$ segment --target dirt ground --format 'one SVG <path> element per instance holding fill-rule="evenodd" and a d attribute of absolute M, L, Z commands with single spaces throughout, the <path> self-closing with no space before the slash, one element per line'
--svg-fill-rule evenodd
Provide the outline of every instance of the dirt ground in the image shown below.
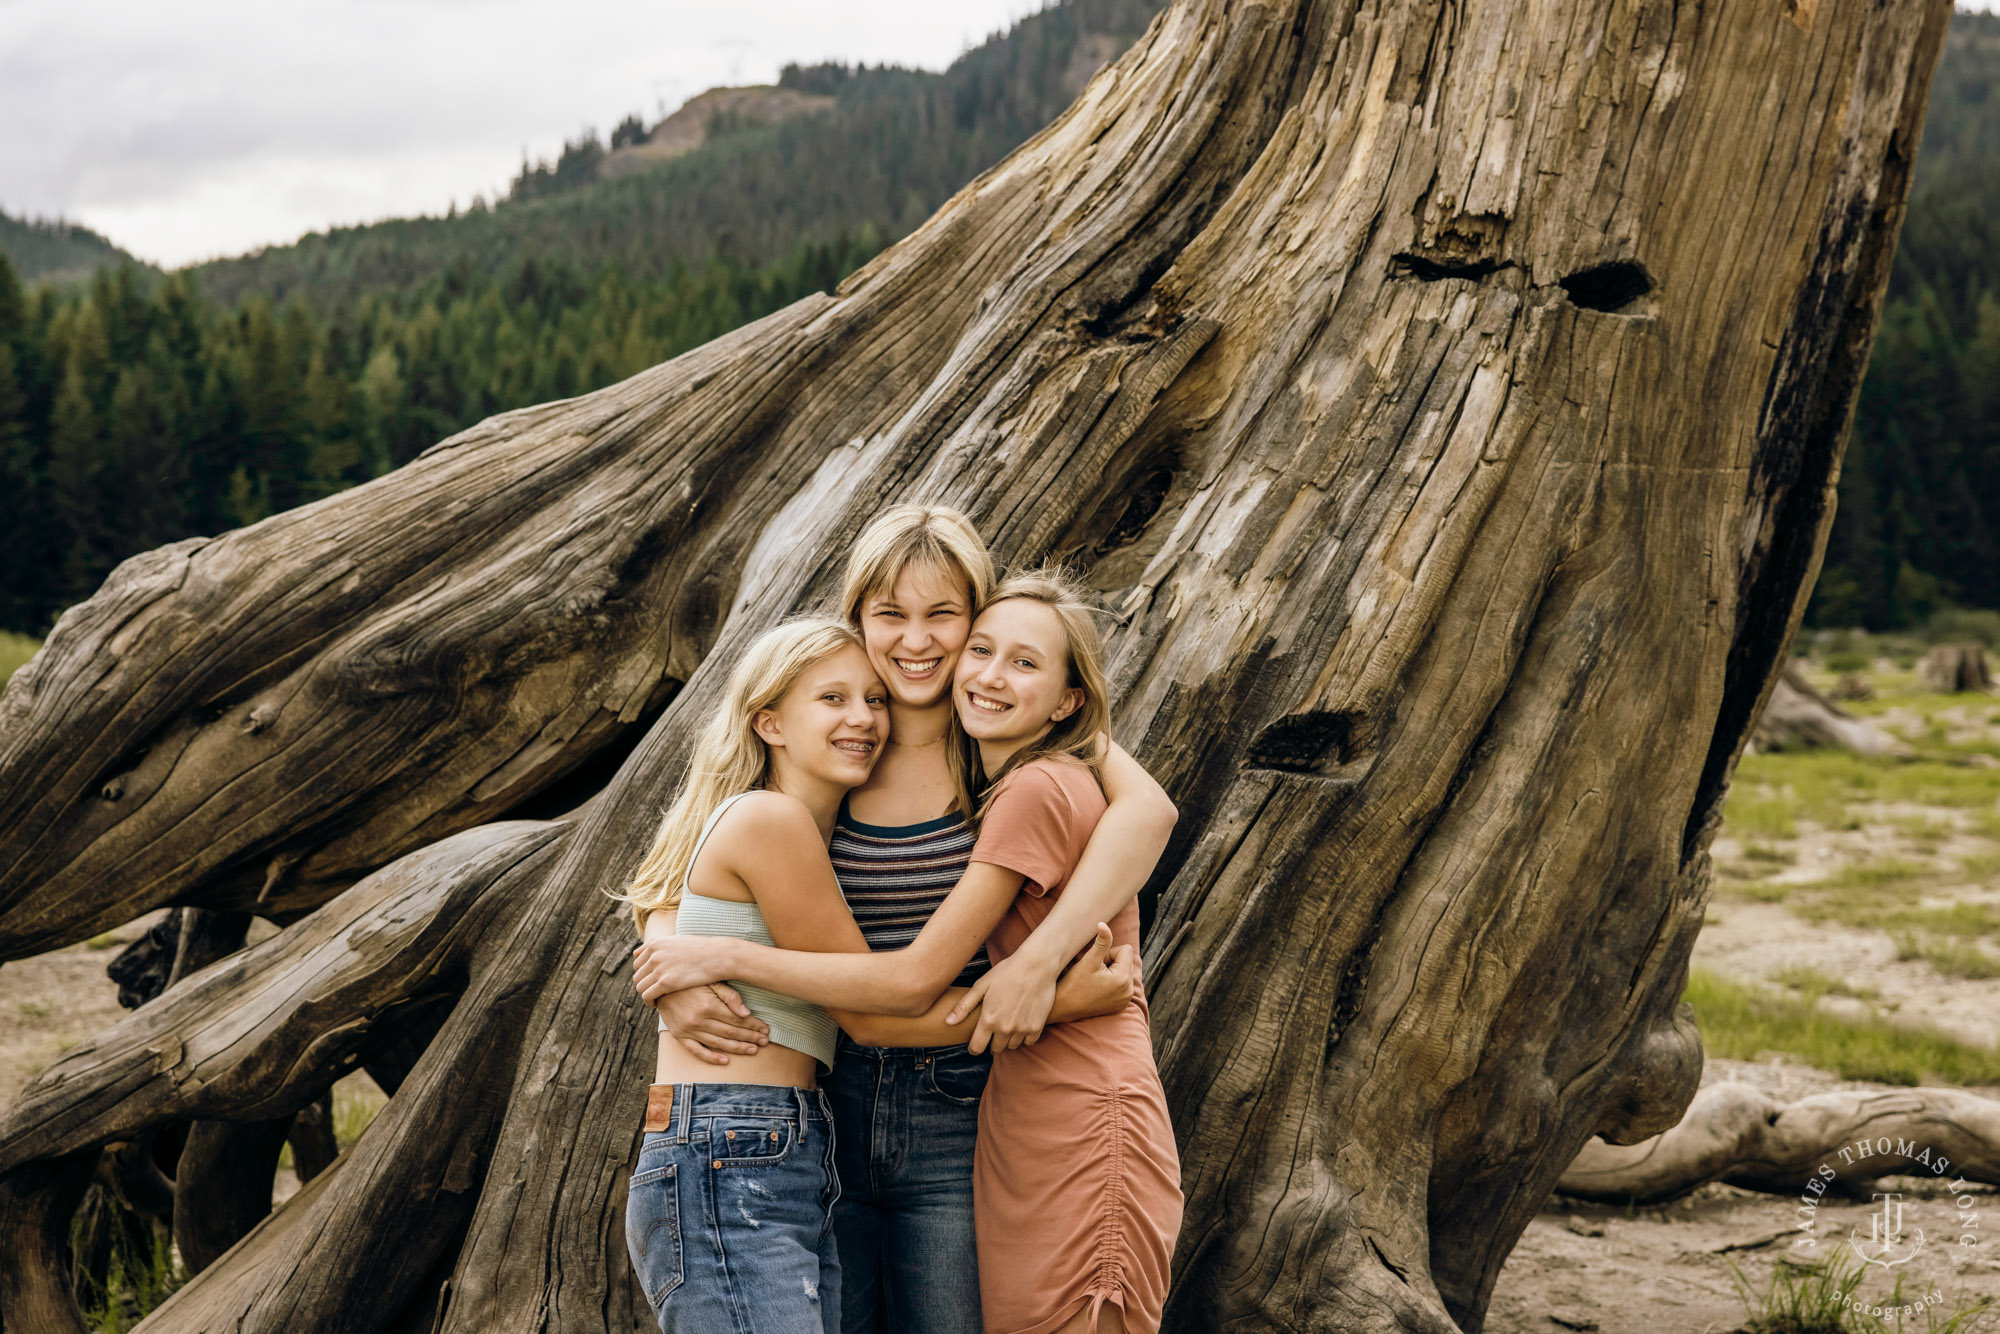
<path fill-rule="evenodd" d="M 1813 1248 L 1801 1245 L 1799 1200 L 1750 1192 L 1717 1183 L 1669 1205 L 1637 1209 L 1553 1199 L 1530 1224 L 1495 1285 L 1486 1334 L 1561 1334 L 1565 1330 L 1620 1334 L 1725 1334 L 1742 1326 L 1747 1306 L 1729 1266 L 1733 1262 L 1753 1293 L 1767 1293 L 1776 1267 L 1785 1263 L 1795 1275 L 1846 1249 L 1839 1242 L 1851 1235 L 1866 1244 L 1881 1205 L 1871 1202 L 1820 1204 L 1815 1211 Z M 1854 1297 L 1882 1305 L 1899 1278 L 1906 1294 L 1940 1293 L 1947 1313 L 1980 1298 L 2000 1299 L 2000 1192 L 1981 1189 L 1974 1194 L 1977 1228 L 1963 1233 L 1957 1203 L 1929 1182 L 1897 1177 L 1881 1183 L 1881 1190 L 1905 1193 L 1903 1227 L 1924 1230 L 1926 1243 L 1904 1264 L 1875 1266 L 1853 1286 Z M 1787 1101 L 1837 1089 L 1884 1087 L 1781 1061 L 1748 1062 L 1708 1059 L 1702 1083 L 1741 1079 Z M 1930 1328 L 1920 1314 L 1903 1325 L 1912 1331 Z M 1982 1236 L 1977 1245 L 1961 1246 L 1958 1236 Z"/>
<path fill-rule="evenodd" d="M 0 1108 L 11 1104 L 27 1083 L 69 1048 L 128 1015 L 116 1002 L 116 986 L 105 976 L 105 968 L 123 947 L 142 936 L 166 913 L 162 909 L 88 942 L 39 956 L 0 964 Z"/>
<path fill-rule="evenodd" d="M 1845 893 L 1846 915 L 1867 922 L 1871 911 L 1971 908 L 2000 904 L 1999 773 L 1986 786 L 1931 804 L 1896 798 L 1868 800 L 1763 829 L 1725 828 L 1713 847 L 1717 888 L 1692 963 L 1732 982 L 1787 993 L 1786 975 L 1817 974 L 1847 994 L 1818 995 L 1815 1005 L 1849 1019 L 1886 1019 L 1989 1050 L 2000 1047 L 2000 977 L 1950 975 L 1902 947 L 1893 931 L 1844 920 L 1820 895 Z M 1881 1207 L 1873 1202 L 1821 1205 L 1816 1211 L 1811 1249 L 1801 1244 L 1799 1201 L 1713 1184 L 1665 1207 L 1632 1209 L 1553 1200 L 1529 1226 L 1496 1285 L 1486 1329 L 1493 1334 L 1559 1334 L 1564 1329 L 1612 1334 L 1720 1334 L 1740 1328 L 1749 1313 L 1730 1264 L 1753 1294 L 1766 1294 L 1781 1264 L 1797 1281 L 1850 1235 L 1866 1243 Z M 1905 1294 L 1939 1294 L 1939 1315 L 1915 1314 L 1890 1328 L 1927 1331 L 1978 1298 L 2000 1299 L 2000 1192 L 1977 1188 L 1970 1197 L 1973 1226 L 1961 1227 L 1961 1211 L 1931 1183 L 1897 1179 L 1881 1187 L 1903 1193 L 1904 1227 L 1924 1230 L 1925 1244 L 1903 1265 L 1874 1265 L 1853 1287 L 1854 1297 L 1882 1306 L 1900 1278 Z M 1976 696 L 1926 697 L 1913 693 L 1907 672 L 1881 662 L 1870 675 L 1884 699 L 1855 711 L 1950 762 L 1962 780 L 2000 766 L 2000 701 Z M 1787 1102 L 1833 1089 L 1888 1087 L 1838 1076 L 1773 1052 L 1753 1062 L 1708 1057 L 1702 1083 L 1742 1079 Z M 1779 784 L 1767 792 L 1738 773 L 1743 798 L 1813 811 L 1808 795 Z M 1855 874 L 1889 863 L 1917 869 L 1898 880 L 1856 888 Z M 2000 1332 L 2000 1311 L 1978 1327 Z M 1966 941 L 1973 953 L 1995 941 Z M 2000 1099 L 2000 1087 L 1976 1090 Z"/>
<path fill-rule="evenodd" d="M 73 1046 L 131 1014 L 117 1004 L 117 989 L 104 970 L 121 949 L 143 935 L 167 913 L 163 908 L 93 940 L 43 955 L 0 965 L 0 1109 L 10 1105 L 33 1078 Z M 336 1126 L 363 1124 L 384 1099 L 365 1074 L 357 1073 L 335 1085 Z M 274 1187 L 274 1201 L 283 1202 L 299 1185 L 288 1168 L 281 1168 Z M 260 922 L 251 933 L 252 942 L 266 938 L 276 930 Z"/>
<path fill-rule="evenodd" d="M 1898 1022 L 1938 1031 L 1972 1046 L 2000 1047 L 2000 979 L 1943 978 L 1923 959 L 1900 960 L 1896 943 L 1884 931 L 1860 929 L 1829 920 L 1808 925 L 1780 905 L 1737 900 L 1712 909 L 1696 948 L 1695 962 L 1734 980 L 1763 980 L 1790 969 L 1805 967 L 1842 980 L 1869 1000 L 1837 996 L 1820 997 L 1820 1007 L 1857 1016 L 1872 1013 L 1893 1014 Z"/>

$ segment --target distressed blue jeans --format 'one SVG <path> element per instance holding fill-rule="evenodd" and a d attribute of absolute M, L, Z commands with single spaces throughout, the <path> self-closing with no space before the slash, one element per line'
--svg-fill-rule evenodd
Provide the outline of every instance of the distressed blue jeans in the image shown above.
<path fill-rule="evenodd" d="M 628 1252 L 663 1334 L 836 1334 L 840 1327 L 840 1270 L 829 1215 L 840 1190 L 834 1170 L 832 1116 L 824 1093 L 788 1087 L 736 1084 L 676 1084 L 668 1129 L 645 1134 L 628 1193 L 626 1231 Z"/>
<path fill-rule="evenodd" d="M 833 1219 L 842 1261 L 842 1334 L 982 1334 L 972 1206 L 972 1170 L 979 1101 L 991 1069 L 990 1055 L 971 1056 L 963 1046 L 935 1048 L 881 1048 L 860 1046 L 842 1036 L 834 1069 L 825 1082 L 837 1126 L 836 1160 L 841 1188 Z"/>

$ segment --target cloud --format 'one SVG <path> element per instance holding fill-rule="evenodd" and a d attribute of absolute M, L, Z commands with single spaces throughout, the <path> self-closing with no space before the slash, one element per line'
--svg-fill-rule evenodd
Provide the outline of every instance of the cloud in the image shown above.
<path fill-rule="evenodd" d="M 530 0 L 347 0 L 307 7 L 236 0 L 187 0 L 171 5 L 121 0 L 0 4 L 0 122 L 33 130 L 0 138 L 0 206 L 12 212 L 70 216 L 95 227 L 143 257 L 171 265 L 289 239 L 327 225 L 422 212 L 503 190 L 524 154 L 550 158 L 587 123 L 604 132 L 630 111 L 653 117 L 709 85 L 773 80 L 785 61 L 860 60 L 941 67 L 967 46 L 1040 6 L 1028 0 L 858 0 L 836 7 L 813 0 L 735 0 L 730 5 L 643 4 L 628 0 L 581 0 L 561 6 Z"/>

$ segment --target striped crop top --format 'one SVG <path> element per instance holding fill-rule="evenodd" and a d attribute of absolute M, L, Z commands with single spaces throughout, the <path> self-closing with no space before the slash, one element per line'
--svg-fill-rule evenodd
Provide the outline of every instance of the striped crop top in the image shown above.
<path fill-rule="evenodd" d="M 930 821 L 901 826 L 874 826 L 854 820 L 844 800 L 838 815 L 829 849 L 836 876 L 848 905 L 871 950 L 891 950 L 910 945 L 967 869 L 977 834 L 962 815 L 954 812 Z M 954 981 L 955 986 L 968 986 L 991 967 L 983 944 Z"/>
<path fill-rule="evenodd" d="M 729 982 L 753 1014 L 767 1024 L 772 1042 L 813 1056 L 824 1073 L 832 1068 L 837 1038 L 837 1026 L 824 1009 L 793 997 L 733 979 Z M 693 892 L 685 876 L 674 930 L 681 936 L 729 936 L 768 946 L 776 944 L 756 903 L 713 898 Z M 725 811 L 748 792 L 729 797 L 711 814 L 689 859 L 689 874 L 707 838 Z M 665 1031 L 665 1019 L 661 1015 L 658 1026 Z"/>

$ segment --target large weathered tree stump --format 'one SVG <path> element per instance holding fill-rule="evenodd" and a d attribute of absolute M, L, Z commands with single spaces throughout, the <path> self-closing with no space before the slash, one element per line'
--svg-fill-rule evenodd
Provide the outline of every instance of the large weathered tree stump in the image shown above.
<path fill-rule="evenodd" d="M 407 1071 L 366 1135 L 146 1322 L 166 1331 L 627 1330 L 643 1327 L 618 1228 L 654 1038 L 626 974 L 630 926 L 603 893 L 630 874 L 737 645 L 828 590 L 850 537 L 885 502 L 922 497 L 964 506 L 1007 562 L 1068 555 L 1116 607 L 1117 729 L 1184 811 L 1149 906 L 1148 978 L 1190 1201 L 1168 1318 L 1176 1329 L 1476 1329 L 1507 1251 L 1587 1139 L 1634 1140 L 1673 1126 L 1695 1090 L 1701 1052 L 1679 993 L 1709 887 L 1707 849 L 1732 766 L 1769 691 L 1822 550 L 1842 439 L 1868 350 L 1947 7 L 1935 0 L 1856 5 L 1180 0 L 1054 124 L 846 283 L 603 392 L 486 421 L 383 480 L 237 532 L 135 558 L 64 620 L 0 702 L 0 958 L 50 949 L 164 903 L 264 914 L 288 929 L 193 975 L 51 1068 L 0 1121 L 0 1185 L 28 1230 L 68 1198 L 54 1163 L 154 1125 L 290 1116 L 356 1063 Z"/>

